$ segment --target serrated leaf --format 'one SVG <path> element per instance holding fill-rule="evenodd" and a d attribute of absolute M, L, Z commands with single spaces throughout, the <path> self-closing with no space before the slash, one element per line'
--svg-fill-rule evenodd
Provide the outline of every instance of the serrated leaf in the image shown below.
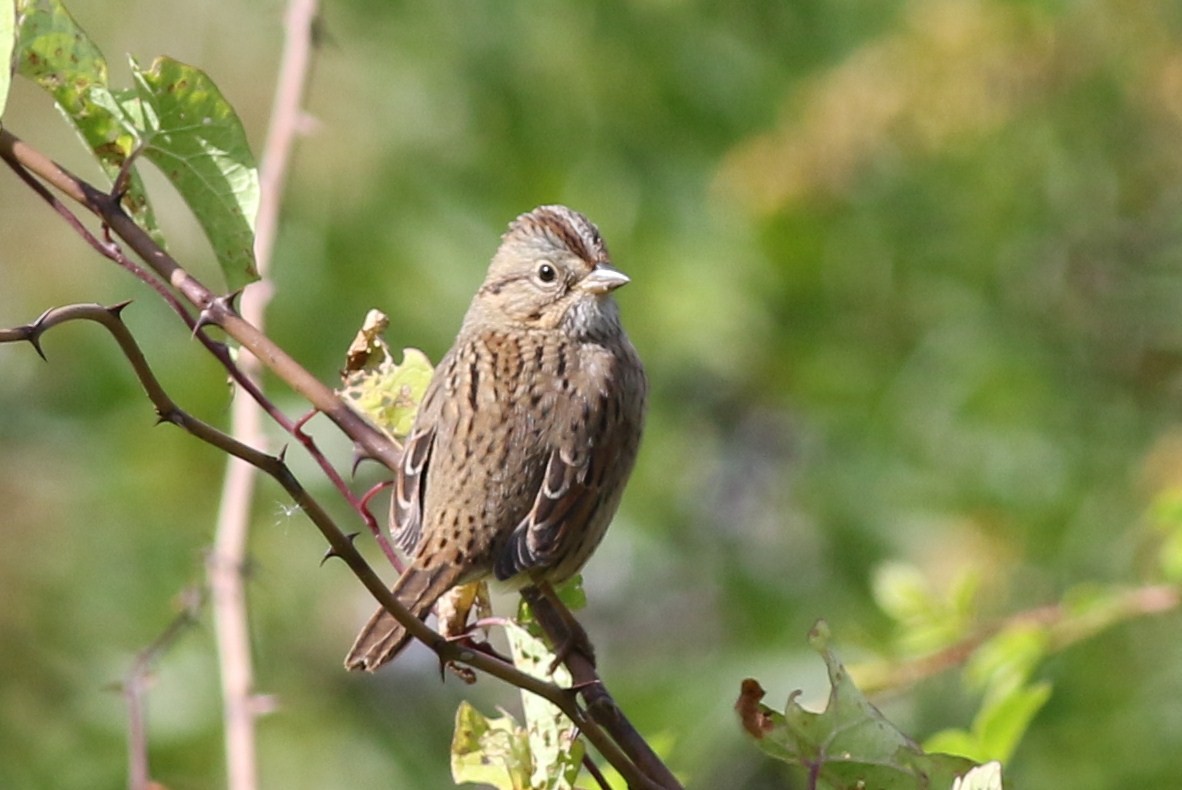
<path fill-rule="evenodd" d="M 913 741 L 892 725 L 857 689 L 845 668 L 830 648 L 828 627 L 821 621 L 810 635 L 810 643 L 825 661 L 831 686 L 827 708 L 819 713 L 806 710 L 796 702 L 796 694 L 792 695 L 783 714 L 759 702 L 764 693 L 754 680 L 745 681 L 736 707 L 744 726 L 766 753 L 773 757 L 808 768 L 817 778 L 817 787 L 826 788 L 868 787 L 883 790 L 950 787 L 953 781 L 974 766 L 970 761 L 953 755 L 926 753 Z"/>
<path fill-rule="evenodd" d="M 0 71 L 0 118 L 2 118 L 11 84 L 12 68 L 12 54 L 14 49 L 16 30 L 15 5 L 10 2 L 4 2 L 0 7 L 0 63 L 3 67 Z"/>
<path fill-rule="evenodd" d="M 52 96 L 58 108 L 72 125 L 95 156 L 107 176 L 114 181 L 138 144 L 139 134 L 124 111 L 120 94 L 109 89 L 107 64 L 101 52 L 58 0 L 17 0 L 17 35 L 13 63 L 18 73 L 34 81 Z M 131 167 L 122 204 L 132 218 L 162 246 L 163 240 L 138 173 Z"/>
<path fill-rule="evenodd" d="M 376 425 L 396 439 L 404 438 L 410 432 L 420 402 L 433 375 L 433 365 L 419 349 L 403 348 L 403 359 L 400 364 L 395 362 L 389 348 L 381 334 L 388 322 L 379 311 L 371 311 L 363 327 L 349 348 L 342 386 L 338 393 Z"/>
<path fill-rule="evenodd" d="M 529 790 L 530 759 L 527 740 L 517 724 L 509 714 L 493 719 L 487 718 L 466 701 L 460 703 L 457 711 L 451 753 L 451 767 L 453 779 L 456 783 L 473 783 L 490 785 L 498 790 Z"/>
<path fill-rule="evenodd" d="M 190 207 L 210 241 L 229 288 L 233 291 L 258 278 L 253 250 L 255 222 L 259 199 L 258 171 L 239 118 L 208 75 L 198 69 L 167 57 L 158 57 L 146 71 L 133 58 L 129 60 L 140 106 L 136 107 L 124 101 L 124 108 L 135 113 L 143 134 L 144 154 L 164 173 Z"/>
<path fill-rule="evenodd" d="M 522 691 L 522 700 L 526 732 L 533 763 L 531 787 L 541 790 L 572 790 L 581 768 L 584 747 L 575 730 L 573 723 L 555 706 L 548 701 L 529 692 Z M 564 665 L 558 665 L 552 675 L 548 670 L 556 657 L 543 641 L 516 624 L 508 623 L 505 629 L 515 666 L 527 674 L 567 687 L 572 682 L 569 672 Z"/>

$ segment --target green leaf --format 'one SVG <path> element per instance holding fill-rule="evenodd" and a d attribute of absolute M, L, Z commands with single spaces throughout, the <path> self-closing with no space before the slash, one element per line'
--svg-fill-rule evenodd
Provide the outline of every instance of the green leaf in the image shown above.
<path fill-rule="evenodd" d="M 164 172 L 191 208 L 208 237 L 231 290 L 257 278 L 253 254 L 254 224 L 259 198 L 258 172 L 238 118 L 205 73 L 168 58 L 158 58 L 146 72 L 133 59 L 131 66 L 136 85 L 133 91 L 112 91 L 108 84 L 108 66 L 101 52 L 58 0 L 19 0 L 19 37 L 15 60 L 18 70 L 48 91 L 98 159 L 107 175 L 114 181 L 134 153 L 142 148 L 145 156 Z M 129 170 L 123 204 L 136 221 L 162 243 L 156 222 L 134 166 Z"/>
<path fill-rule="evenodd" d="M 139 134 L 124 109 L 120 96 L 108 89 L 108 66 L 101 52 L 58 0 L 17 0 L 17 40 L 13 61 L 17 72 L 35 82 L 52 96 L 58 108 L 76 129 L 89 149 L 94 153 L 106 175 L 114 181 L 138 144 Z M 131 217 L 159 243 L 164 243 L 138 173 L 131 167 L 122 204 Z"/>
<path fill-rule="evenodd" d="M 586 607 L 587 601 L 585 590 L 583 586 L 583 579 L 581 574 L 577 574 L 555 587 L 555 593 L 565 606 L 572 611 L 578 611 Z"/>
<path fill-rule="evenodd" d="M 810 643 L 825 661 L 831 686 L 827 707 L 821 714 L 805 710 L 796 702 L 797 692 L 790 697 L 784 713 L 776 712 L 759 701 L 764 694 L 754 680 L 745 681 L 737 707 L 745 728 L 768 755 L 803 767 L 815 774 L 819 788 L 840 788 L 865 787 L 883 790 L 950 787 L 955 778 L 973 768 L 973 763 L 958 756 L 927 753 L 885 719 L 854 685 L 845 668 L 830 648 L 828 626 L 822 620 L 810 633 Z"/>
<path fill-rule="evenodd" d="M 901 562 L 887 562 L 876 569 L 873 580 L 873 591 L 876 603 L 900 625 L 898 640 L 903 651 L 908 654 L 920 654 L 932 652 L 953 643 L 962 638 L 971 625 L 980 583 L 979 574 L 971 567 L 954 576 L 946 590 L 936 590 L 918 568 Z"/>
<path fill-rule="evenodd" d="M 231 291 L 258 278 L 253 254 L 254 226 L 259 200 L 258 171 L 239 118 L 206 73 L 167 57 L 158 57 L 146 72 L 131 58 L 131 67 L 139 106 L 129 100 L 122 104 L 135 117 L 143 135 L 144 153 L 175 186 L 194 213 L 208 237 Z"/>
<path fill-rule="evenodd" d="M 389 348 L 381 334 L 388 325 L 388 319 L 378 311 L 371 311 L 350 348 L 342 386 L 338 391 L 352 406 L 395 439 L 404 438 L 410 431 L 421 400 L 433 375 L 433 367 L 425 355 L 417 349 L 404 348 L 401 365 L 395 362 Z"/>
<path fill-rule="evenodd" d="M 974 719 L 974 729 L 978 734 L 981 751 L 978 755 L 967 755 L 980 760 L 1008 761 L 1034 717 L 1050 698 L 1052 688 L 1049 682 L 1041 682 L 1013 690 L 986 704 Z"/>
<path fill-rule="evenodd" d="M 464 700 L 457 710 L 451 753 L 451 767 L 453 779 L 456 783 L 473 783 L 490 785 L 498 790 L 530 790 L 530 760 L 528 740 L 509 714 L 493 719 L 487 718 Z"/>
<path fill-rule="evenodd" d="M 462 703 L 457 713 L 452 749 L 452 772 L 454 781 L 491 784 L 500 790 L 527 788 L 531 790 L 572 790 L 580 772 L 585 748 L 573 724 L 555 705 L 529 692 L 522 691 L 523 727 L 507 714 L 496 719 L 488 719 L 466 702 Z M 549 668 L 555 657 L 544 642 L 519 625 L 508 623 L 505 630 L 515 665 L 524 672 L 567 687 L 572 679 L 565 667 L 559 665 L 551 676 Z"/>
<path fill-rule="evenodd" d="M 10 2 L 5 2 L 0 5 L 0 63 L 4 66 L 0 70 L 0 118 L 2 118 L 11 84 L 12 71 L 11 67 L 13 50 L 15 45 L 15 5 Z"/>
<path fill-rule="evenodd" d="M 584 747 L 572 722 L 555 706 L 548 701 L 529 692 L 522 690 L 522 700 L 526 731 L 533 764 L 530 787 L 548 790 L 572 790 L 581 768 Z M 527 674 L 567 687 L 571 684 L 571 676 L 564 665 L 557 666 L 552 674 L 548 670 L 556 657 L 543 641 L 516 624 L 508 623 L 505 629 L 515 666 Z"/>
<path fill-rule="evenodd" d="M 1021 624 L 1005 629 L 983 644 L 972 657 L 965 671 L 966 682 L 972 687 L 984 690 L 984 700 L 969 730 L 946 730 L 929 738 L 925 747 L 960 755 L 979 762 L 990 760 L 1008 761 L 1037 713 L 1045 704 L 1051 695 L 1051 684 L 1044 682 L 1030 684 L 1029 678 L 1048 650 L 1048 636 L 1045 628 L 1034 624 Z"/>
<path fill-rule="evenodd" d="M 1046 656 L 1049 645 L 1049 639 L 1046 629 L 1040 625 L 1020 623 L 1004 629 L 981 645 L 974 653 L 965 669 L 965 677 L 971 687 L 982 690 L 1004 688 L 1017 688 L 1024 685 L 1036 667 Z"/>
<path fill-rule="evenodd" d="M 453 777 L 458 781 L 487 782 L 499 788 L 520 786 L 538 790 L 573 790 L 581 769 L 585 748 L 573 724 L 561 710 L 546 700 L 529 692 L 521 691 L 524 726 L 519 725 L 509 716 L 490 721 L 464 703 L 458 712 L 453 747 Z M 568 688 L 572 682 L 569 671 L 560 664 L 551 674 L 550 667 L 555 657 L 544 641 L 519 624 L 507 623 L 505 629 L 515 667 L 526 673 Z"/>
<path fill-rule="evenodd" d="M 924 741 L 923 747 L 926 751 L 957 755 L 973 760 L 984 760 L 984 752 L 979 739 L 975 734 L 964 729 L 947 729 L 935 733 Z"/>

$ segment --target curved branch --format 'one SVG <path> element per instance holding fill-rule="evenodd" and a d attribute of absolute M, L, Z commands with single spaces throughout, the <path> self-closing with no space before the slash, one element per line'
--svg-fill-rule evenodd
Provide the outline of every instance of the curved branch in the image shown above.
<path fill-rule="evenodd" d="M 631 727 L 591 668 L 582 665 L 574 658 L 569 658 L 577 685 L 568 689 L 535 677 L 494 656 L 447 639 L 411 614 L 398 600 L 353 545 L 352 536 L 346 535 L 318 502 L 296 479 L 282 457 L 264 453 L 182 410 L 164 390 L 120 315 L 127 302 L 110 307 L 93 304 L 79 304 L 50 309 L 30 324 L 12 329 L 0 329 L 0 343 L 27 341 L 44 357 L 39 338 L 54 326 L 74 320 L 89 320 L 99 323 L 112 334 L 154 406 L 160 421 L 174 424 L 203 441 L 254 466 L 277 481 L 326 538 L 330 548 L 326 556 L 340 557 L 376 600 L 416 637 L 434 651 L 443 663 L 462 663 L 521 689 L 534 693 L 558 707 L 633 787 L 654 790 L 681 787 L 653 755 L 663 771 L 655 771 L 649 761 L 629 756 L 638 752 Z M 578 692 L 583 694 L 587 709 L 578 705 Z"/>

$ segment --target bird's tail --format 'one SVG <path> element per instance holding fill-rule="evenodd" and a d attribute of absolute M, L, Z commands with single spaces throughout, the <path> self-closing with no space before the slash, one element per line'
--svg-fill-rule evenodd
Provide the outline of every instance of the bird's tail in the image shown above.
<path fill-rule="evenodd" d="M 395 657 L 411 640 L 411 634 L 391 615 L 384 609 L 379 609 L 361 630 L 345 659 L 346 668 L 352 670 L 363 670 L 372 672 Z M 401 575 L 392 588 L 392 592 L 415 617 L 425 619 L 436 601 L 455 584 L 454 574 L 447 567 L 424 570 L 410 567 Z"/>

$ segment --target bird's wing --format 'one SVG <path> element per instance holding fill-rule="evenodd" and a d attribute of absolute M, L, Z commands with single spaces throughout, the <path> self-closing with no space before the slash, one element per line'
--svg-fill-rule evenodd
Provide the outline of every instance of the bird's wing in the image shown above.
<path fill-rule="evenodd" d="M 391 501 L 391 532 L 398 549 L 408 553 L 418 542 L 422 529 L 423 502 L 426 489 L 427 472 L 435 441 L 436 433 L 434 422 L 414 430 L 404 447 L 402 459 L 394 479 L 394 489 Z"/>
<path fill-rule="evenodd" d="M 549 567 L 570 554 L 579 541 L 587 537 L 586 532 L 604 498 L 604 474 L 611 461 L 611 448 L 604 446 L 591 446 L 584 436 L 582 443 L 572 442 L 551 451 L 531 508 L 514 529 L 504 548 L 497 556 L 494 571 L 497 578 L 503 580 L 526 571 Z"/>

